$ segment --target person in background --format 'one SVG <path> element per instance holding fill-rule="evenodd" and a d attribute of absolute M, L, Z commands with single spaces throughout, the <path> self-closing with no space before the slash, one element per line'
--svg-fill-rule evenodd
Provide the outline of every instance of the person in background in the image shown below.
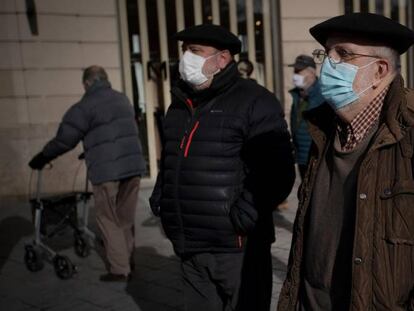
<path fill-rule="evenodd" d="M 278 311 L 310 311 L 391 310 L 414 311 L 414 166 L 414 91 L 404 87 L 404 82 L 400 72 L 400 57 L 414 42 L 414 31 L 382 15 L 367 13 L 352 13 L 331 18 L 311 28 L 309 33 L 324 47 L 314 51 L 315 62 L 322 63 L 320 74 L 320 88 L 326 103 L 306 112 L 313 143 L 308 171 L 299 192 L 299 205 L 295 221 L 287 275 L 279 297 Z"/>
<path fill-rule="evenodd" d="M 102 233 L 109 270 L 106 274 L 100 275 L 100 280 L 106 282 L 123 282 L 128 281 L 133 263 L 135 210 L 137 206 L 140 181 L 140 177 L 146 170 L 146 165 L 143 156 L 133 109 L 127 97 L 123 94 L 112 89 L 106 72 L 102 67 L 94 65 L 84 69 L 82 80 L 85 92 L 81 100 L 69 108 L 63 117 L 55 137 L 45 145 L 41 152 L 34 156 L 29 163 L 30 168 L 40 170 L 50 161 L 76 147 L 79 142 L 83 142 L 85 158 L 89 178 L 93 186 L 97 223 Z"/>
<path fill-rule="evenodd" d="M 252 62 L 250 60 L 246 59 L 242 59 L 237 62 L 237 68 L 242 78 L 247 79 L 249 79 L 256 82 L 256 80 L 252 78 L 251 77 L 252 74 L 254 70 L 254 66 Z"/>
<path fill-rule="evenodd" d="M 179 65 L 181 79 L 172 90 L 173 98 L 164 121 L 164 146 L 162 153 L 160 170 L 150 202 L 154 214 L 160 216 L 165 231 L 181 261 L 184 290 L 185 310 L 269 310 L 271 297 L 272 273 L 270 247 L 275 238 L 272 214 L 275 205 L 284 200 L 290 192 L 295 178 L 294 165 L 290 136 L 281 106 L 274 94 L 252 81 L 240 77 L 234 57 L 241 50 L 241 43 L 236 36 L 221 26 L 206 24 L 191 27 L 177 33 L 174 38 L 183 42 L 182 48 L 184 52 Z"/>
<path fill-rule="evenodd" d="M 294 88 L 289 91 L 292 97 L 292 104 L 290 118 L 290 125 L 292 138 L 295 148 L 296 164 L 297 162 L 301 180 L 303 180 L 308 164 L 310 147 L 312 140 L 309 131 L 307 122 L 303 117 L 303 113 L 317 107 L 325 101 L 321 93 L 318 78 L 316 74 L 316 65 L 312 57 L 307 55 L 299 55 L 296 58 L 294 63 L 288 66 L 293 67 L 294 72 L 293 77 L 293 82 Z"/>

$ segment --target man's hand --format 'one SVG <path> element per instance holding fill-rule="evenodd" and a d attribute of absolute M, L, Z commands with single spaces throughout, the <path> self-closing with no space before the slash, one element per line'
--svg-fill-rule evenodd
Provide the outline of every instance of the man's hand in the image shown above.
<path fill-rule="evenodd" d="M 41 170 L 49 161 L 49 158 L 45 157 L 41 151 L 40 153 L 36 154 L 31 160 L 28 165 L 33 169 L 37 170 Z"/>

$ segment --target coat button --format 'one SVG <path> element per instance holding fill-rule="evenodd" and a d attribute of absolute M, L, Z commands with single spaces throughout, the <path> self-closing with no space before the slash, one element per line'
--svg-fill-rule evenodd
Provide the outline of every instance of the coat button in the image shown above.
<path fill-rule="evenodd" d="M 361 193 L 360 192 L 359 197 L 361 200 L 364 200 L 368 197 L 367 196 L 365 193 Z"/>
<path fill-rule="evenodd" d="M 391 189 L 387 188 L 385 189 L 384 190 L 384 195 L 389 196 L 392 194 Z"/>
<path fill-rule="evenodd" d="M 362 258 L 358 257 L 354 258 L 354 263 L 357 265 L 361 264 L 363 262 Z"/>

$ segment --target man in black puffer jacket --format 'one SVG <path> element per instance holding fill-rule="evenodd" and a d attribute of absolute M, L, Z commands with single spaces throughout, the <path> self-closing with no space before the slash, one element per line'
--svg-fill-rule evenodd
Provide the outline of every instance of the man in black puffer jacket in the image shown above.
<path fill-rule="evenodd" d="M 140 177 L 146 170 L 133 109 L 127 97 L 123 94 L 112 89 L 104 69 L 98 66 L 91 66 L 84 70 L 83 77 L 83 84 L 86 92 L 80 101 L 71 107 L 65 114 L 55 137 L 29 162 L 29 166 L 34 169 L 42 169 L 46 163 L 74 148 L 82 139 L 88 172 L 88 176 L 93 185 L 97 222 L 103 235 L 107 257 L 109 264 L 109 273 L 102 275 L 100 281 L 126 281 L 130 272 L 130 262 L 134 246 L 134 239 L 133 230 L 135 210 L 137 206 Z"/>
<path fill-rule="evenodd" d="M 295 175 L 290 138 L 282 109 L 274 94 L 252 81 L 240 78 L 233 56 L 240 52 L 241 44 L 237 37 L 220 26 L 212 25 L 198 25 L 176 33 L 176 39 L 183 41 L 183 55 L 179 66 L 181 79 L 172 91 L 173 100 L 168 110 L 164 123 L 163 147 L 160 172 L 150 202 L 154 213 L 161 216 L 163 227 L 177 254 L 182 260 L 182 267 L 186 310 L 235 310 L 240 286 L 244 254 L 248 266 L 243 267 L 243 278 L 250 280 L 249 289 L 256 291 L 248 293 L 253 310 L 266 310 L 258 306 L 259 302 L 270 306 L 271 284 L 271 263 L 270 246 L 274 239 L 272 210 L 287 197 L 292 187 Z M 255 260 L 253 253 L 264 261 L 256 260 L 257 267 L 251 267 Z M 263 288 L 267 293 L 260 293 Z"/>

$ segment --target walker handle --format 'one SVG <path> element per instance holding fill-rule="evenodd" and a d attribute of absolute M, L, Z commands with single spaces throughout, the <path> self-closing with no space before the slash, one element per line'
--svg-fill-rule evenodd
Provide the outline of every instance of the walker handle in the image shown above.
<path fill-rule="evenodd" d="M 36 190 L 36 201 L 39 202 L 40 202 L 40 194 L 42 182 L 42 170 L 38 170 L 38 174 Z"/>

